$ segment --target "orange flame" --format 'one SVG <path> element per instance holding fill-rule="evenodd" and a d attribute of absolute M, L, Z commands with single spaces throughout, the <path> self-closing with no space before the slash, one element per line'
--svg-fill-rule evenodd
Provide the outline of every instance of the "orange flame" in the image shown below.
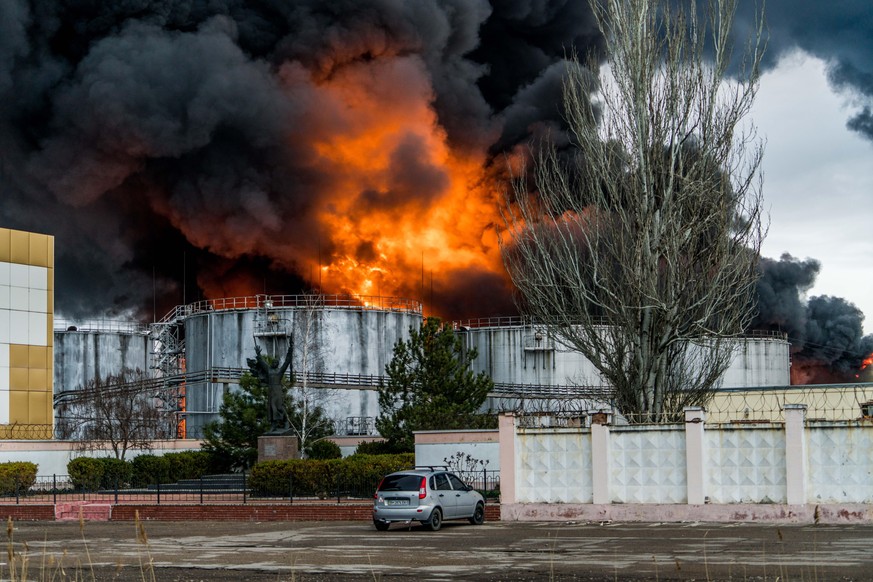
<path fill-rule="evenodd" d="M 859 373 L 855 375 L 856 378 L 860 378 L 862 374 L 861 374 L 865 369 L 873 364 L 873 352 L 868 357 L 863 360 L 861 365 L 859 369 Z"/>
<path fill-rule="evenodd" d="M 419 298 L 423 271 L 440 273 L 457 269 L 471 269 L 492 272 L 502 272 L 494 225 L 497 218 L 494 190 L 483 177 L 484 152 L 454 152 L 432 106 L 433 95 L 423 64 L 415 57 L 401 57 L 347 66 L 320 83 L 320 97 L 325 117 L 318 124 L 338 129 L 321 132 L 313 145 L 321 171 L 333 177 L 332 188 L 315 199 L 317 219 L 329 234 L 329 257 L 297 257 L 303 273 L 318 272 L 321 286 L 330 292 L 348 292 L 358 295 L 401 295 Z"/>

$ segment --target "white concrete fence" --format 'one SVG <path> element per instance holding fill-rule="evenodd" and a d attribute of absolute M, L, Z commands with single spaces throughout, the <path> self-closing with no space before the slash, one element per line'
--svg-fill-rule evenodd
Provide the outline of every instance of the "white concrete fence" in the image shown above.
<path fill-rule="evenodd" d="M 24 440 L 14 441 L 0 441 L 0 462 L 32 462 L 37 464 L 37 477 L 50 477 L 54 475 L 68 475 L 67 465 L 72 459 L 80 457 L 115 457 L 109 443 L 93 443 L 86 450 L 81 442 L 49 440 L 43 441 Z M 202 440 L 153 440 L 147 449 L 129 449 L 124 457 L 129 461 L 142 454 L 162 455 L 166 453 L 201 450 Z"/>
<path fill-rule="evenodd" d="M 589 428 L 521 428 L 514 415 L 501 415 L 499 425 L 502 518 L 506 519 L 547 519 L 676 521 L 681 520 L 723 521 L 740 520 L 794 521 L 873 521 L 873 422 L 864 419 L 852 421 L 818 421 L 805 419 L 806 405 L 785 405 L 785 423 L 757 422 L 707 425 L 703 408 L 686 408 L 684 424 L 613 426 L 595 423 Z"/>

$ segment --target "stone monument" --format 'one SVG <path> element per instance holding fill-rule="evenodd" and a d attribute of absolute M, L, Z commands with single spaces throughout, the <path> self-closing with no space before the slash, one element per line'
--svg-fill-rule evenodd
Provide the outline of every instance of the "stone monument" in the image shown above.
<path fill-rule="evenodd" d="M 256 356 L 255 360 L 249 360 L 250 367 L 257 372 L 259 380 L 263 386 L 267 387 L 268 394 L 267 407 L 267 414 L 270 425 L 269 431 L 258 438 L 258 461 L 292 459 L 297 457 L 298 451 L 298 440 L 290 425 L 289 416 L 285 405 L 286 389 L 283 381 L 285 374 L 292 363 L 293 351 L 293 337 L 289 337 L 289 346 L 284 361 L 280 364 L 279 360 L 269 360 L 262 355 L 260 346 L 255 346 Z"/>

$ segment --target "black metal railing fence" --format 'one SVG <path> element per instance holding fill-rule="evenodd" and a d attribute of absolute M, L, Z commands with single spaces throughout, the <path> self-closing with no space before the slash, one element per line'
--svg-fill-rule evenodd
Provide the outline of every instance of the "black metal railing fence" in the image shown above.
<path fill-rule="evenodd" d="M 171 483 L 157 483 L 136 487 L 117 482 L 109 487 L 77 483 L 67 475 L 38 476 L 32 483 L 9 483 L 0 493 L 0 505 L 17 504 L 54 504 L 75 501 L 149 505 L 176 504 L 257 503 L 291 503 L 309 501 L 333 501 L 337 503 L 361 501 L 372 499 L 379 481 L 368 477 L 346 476 L 334 476 L 314 482 L 288 477 L 287 482 L 266 487 L 254 486 L 248 473 L 213 475 Z M 499 492 L 499 471 L 476 470 L 472 471 L 455 471 L 460 478 L 487 497 L 496 498 Z"/>

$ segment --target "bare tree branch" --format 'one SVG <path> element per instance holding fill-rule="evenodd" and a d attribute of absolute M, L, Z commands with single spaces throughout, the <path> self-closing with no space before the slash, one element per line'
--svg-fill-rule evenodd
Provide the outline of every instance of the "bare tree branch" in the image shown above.
<path fill-rule="evenodd" d="M 587 357 L 614 389 L 622 413 L 642 413 L 644 420 L 656 420 L 679 413 L 685 405 L 705 403 L 730 362 L 732 342 L 725 340 L 742 332 L 751 319 L 759 251 L 766 229 L 762 219 L 760 162 L 764 151 L 752 125 L 743 122 L 756 93 L 762 47 L 760 28 L 736 64 L 728 41 L 736 0 L 710 0 L 707 18 L 701 20 L 692 3 L 687 12 L 664 0 L 590 0 L 605 41 L 608 61 L 596 95 L 590 71 L 600 67 L 595 61 L 570 67 L 562 98 L 573 140 L 571 155 L 545 144 L 534 153 L 532 175 L 519 176 L 503 210 L 507 231 L 500 240 L 505 264 L 522 298 L 522 309 L 545 325 L 558 340 Z M 728 80 L 729 66 L 737 75 Z M 531 177 L 536 191 L 529 191 Z"/>
<path fill-rule="evenodd" d="M 116 458 L 124 460 L 127 450 L 134 449 L 150 450 L 153 440 L 172 438 L 176 436 L 174 411 L 169 409 L 166 402 L 156 394 L 154 382 L 139 370 L 124 370 L 120 374 L 92 380 L 80 389 L 79 397 L 65 399 L 56 406 L 56 432 L 59 439 L 78 441 L 82 450 L 96 450 L 108 443 Z"/>

